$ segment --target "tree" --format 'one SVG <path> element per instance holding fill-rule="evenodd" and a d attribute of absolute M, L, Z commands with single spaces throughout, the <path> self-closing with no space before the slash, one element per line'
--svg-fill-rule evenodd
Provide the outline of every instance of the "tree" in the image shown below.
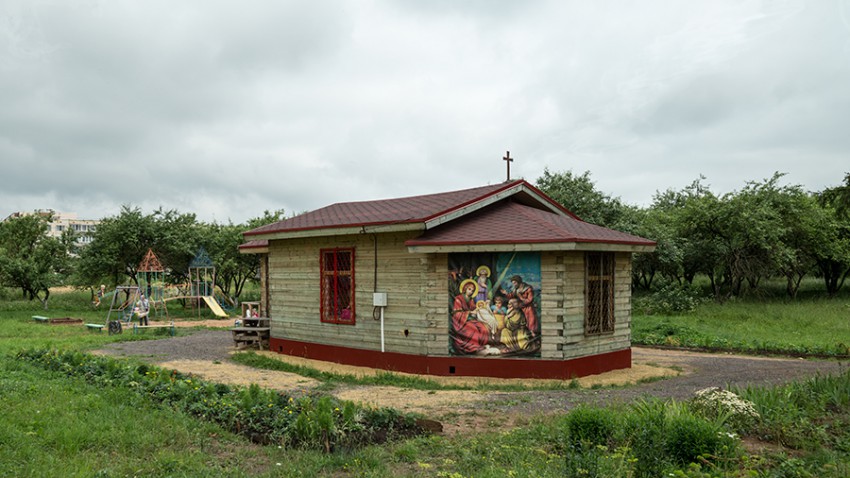
<path fill-rule="evenodd" d="M 655 215 L 660 238 L 657 252 L 663 253 L 666 265 L 664 269 L 669 280 L 691 284 L 698 273 L 704 273 L 710 276 L 714 275 L 719 257 L 719 245 L 711 230 L 715 210 L 719 200 L 702 181 L 706 180 L 702 176 L 680 191 L 669 189 L 655 195 L 651 209 Z"/>
<path fill-rule="evenodd" d="M 826 211 L 818 205 L 814 196 L 803 191 L 800 186 L 787 186 L 781 191 L 781 195 L 774 204 L 782 224 L 781 244 L 773 250 L 774 261 L 777 270 L 786 280 L 786 292 L 790 298 L 795 298 L 803 278 L 815 268 L 815 252 L 818 246 L 817 242 L 821 240 L 821 225 L 826 219 Z"/>
<path fill-rule="evenodd" d="M 279 221 L 284 218 L 284 210 L 280 209 L 272 212 L 266 210 L 262 216 L 250 219 L 245 225 L 224 225 L 212 224 L 204 227 L 205 246 L 216 265 L 216 282 L 225 294 L 234 297 L 240 297 L 247 281 L 252 280 L 257 276 L 260 266 L 259 257 L 255 254 L 242 254 L 237 247 L 244 242 L 243 233 L 248 230 Z"/>
<path fill-rule="evenodd" d="M 90 285 L 104 282 L 114 284 L 121 284 L 128 278 L 137 284 L 136 269 L 144 254 L 153 242 L 153 218 L 142 214 L 141 209 L 123 205 L 119 215 L 102 219 L 92 237 L 92 241 L 81 252 L 77 281 L 82 285 L 86 283 Z"/>
<path fill-rule="evenodd" d="M 622 219 L 626 208 L 619 198 L 614 198 L 597 190 L 590 178 L 590 172 L 586 171 L 580 175 L 575 175 L 570 171 L 559 173 L 551 173 L 547 167 L 541 177 L 537 179 L 537 187 L 543 192 L 586 222 L 606 227 L 614 227 Z"/>
<path fill-rule="evenodd" d="M 171 284 L 186 284 L 189 280 L 189 265 L 203 242 L 203 235 L 202 224 L 198 223 L 195 214 L 189 213 L 180 213 L 175 210 L 166 210 L 159 209 L 153 212 L 152 218 L 154 227 L 154 240 L 150 246 L 158 256 L 167 273 L 166 279 Z"/>
<path fill-rule="evenodd" d="M 63 277 L 68 274 L 71 261 L 66 244 L 73 239 L 73 233 L 65 234 L 61 240 L 47 235 L 51 218 L 38 215 L 28 215 L 0 222 L 0 279 L 5 284 L 20 288 L 24 296 L 30 300 L 38 299 L 47 310 L 51 287 L 62 283 Z"/>
<path fill-rule="evenodd" d="M 816 242 L 816 247 L 814 254 L 816 262 L 827 292 L 830 296 L 835 295 L 842 287 L 850 272 L 850 173 L 846 173 L 843 185 L 826 189 L 817 196 L 818 202 L 827 213 L 820 218 L 818 226 L 819 238 Z"/>
<path fill-rule="evenodd" d="M 216 267 L 216 283 L 227 296 L 234 297 L 239 297 L 247 280 L 256 275 L 259 265 L 256 257 L 243 258 L 237 248 L 243 241 L 242 237 L 243 227 L 231 224 L 226 225 L 214 224 L 205 224 L 201 226 L 204 246 Z"/>
<path fill-rule="evenodd" d="M 188 276 L 188 265 L 200 244 L 200 233 L 194 214 L 181 214 L 173 210 L 164 211 L 160 209 L 149 215 L 144 215 L 139 208 L 125 205 L 117 216 L 110 217 L 103 219 L 92 236 L 92 240 L 81 252 L 79 271 L 77 280 L 81 285 L 105 282 L 120 284 L 127 280 L 138 285 L 137 269 L 140 262 L 149 248 L 155 251 L 167 273 L 168 280 L 172 283 L 184 283 Z"/>
<path fill-rule="evenodd" d="M 843 286 L 850 272 L 850 228 L 847 224 L 837 221 L 834 216 L 825 215 L 820 218 L 818 238 L 814 243 L 814 255 L 817 266 L 824 283 L 825 289 L 828 295 L 833 296 L 838 293 Z"/>
<path fill-rule="evenodd" d="M 819 196 L 821 203 L 825 206 L 830 207 L 834 210 L 837 217 L 841 220 L 846 221 L 850 221 L 850 173 L 845 173 L 844 183 L 843 185 L 825 189 Z"/>
<path fill-rule="evenodd" d="M 658 274 L 669 282 L 682 282 L 682 256 L 681 241 L 676 232 L 674 211 L 670 211 L 660 208 L 650 208 L 646 209 L 636 209 L 629 213 L 634 227 L 624 227 L 620 230 L 656 241 L 656 249 L 652 252 L 634 254 L 632 265 L 633 286 L 649 290 L 652 286 L 653 281 Z"/>

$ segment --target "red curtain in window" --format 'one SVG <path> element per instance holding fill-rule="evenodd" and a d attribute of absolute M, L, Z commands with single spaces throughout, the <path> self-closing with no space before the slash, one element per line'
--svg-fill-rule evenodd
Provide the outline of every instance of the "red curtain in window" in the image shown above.
<path fill-rule="evenodd" d="M 321 318 L 322 322 L 349 324 L 355 324 L 354 295 L 354 248 L 337 248 L 320 250 L 321 258 Z"/>

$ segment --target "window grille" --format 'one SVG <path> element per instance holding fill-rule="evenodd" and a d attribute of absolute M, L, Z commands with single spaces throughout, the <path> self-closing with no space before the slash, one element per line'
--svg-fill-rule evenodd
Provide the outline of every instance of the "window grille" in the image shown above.
<path fill-rule="evenodd" d="M 614 312 L 614 253 L 598 252 L 600 253 L 586 253 L 585 257 L 586 271 L 586 279 L 585 302 L 586 306 L 585 321 L 585 335 L 598 335 L 614 332 L 615 321 Z"/>
<path fill-rule="evenodd" d="M 335 249 L 321 249 L 320 254 L 321 282 L 321 322 L 355 325 L 354 293 L 354 248 L 337 248 Z"/>

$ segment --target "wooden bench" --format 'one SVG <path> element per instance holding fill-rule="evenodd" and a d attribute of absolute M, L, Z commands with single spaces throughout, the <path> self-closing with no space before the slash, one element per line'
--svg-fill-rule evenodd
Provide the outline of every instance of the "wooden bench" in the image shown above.
<path fill-rule="evenodd" d="M 40 323 L 49 323 L 49 318 L 42 316 L 34 315 L 36 316 L 32 316 L 32 319 L 37 322 Z"/>
<path fill-rule="evenodd" d="M 249 327 L 242 326 L 231 328 L 232 333 L 235 346 L 240 349 L 255 345 L 260 349 L 267 349 L 269 344 L 270 327 Z"/>
<path fill-rule="evenodd" d="M 85 324 L 88 330 L 97 330 L 98 332 L 102 332 L 102 329 L 106 326 L 103 324 L 98 324 L 89 323 Z"/>
<path fill-rule="evenodd" d="M 175 336 L 176 330 L 174 324 L 154 325 L 141 325 L 133 324 L 133 335 L 136 335 L 141 332 L 141 330 L 145 329 L 164 328 L 168 328 L 171 336 Z"/>

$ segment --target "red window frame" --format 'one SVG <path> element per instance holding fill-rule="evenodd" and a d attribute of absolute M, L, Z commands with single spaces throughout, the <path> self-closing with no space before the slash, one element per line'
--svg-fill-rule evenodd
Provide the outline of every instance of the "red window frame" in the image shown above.
<path fill-rule="evenodd" d="M 338 324 L 355 325 L 355 308 L 354 293 L 355 289 L 354 276 L 354 266 L 355 252 L 354 248 L 333 248 L 331 249 L 320 249 L 320 287 L 321 293 L 320 310 L 321 322 Z"/>

